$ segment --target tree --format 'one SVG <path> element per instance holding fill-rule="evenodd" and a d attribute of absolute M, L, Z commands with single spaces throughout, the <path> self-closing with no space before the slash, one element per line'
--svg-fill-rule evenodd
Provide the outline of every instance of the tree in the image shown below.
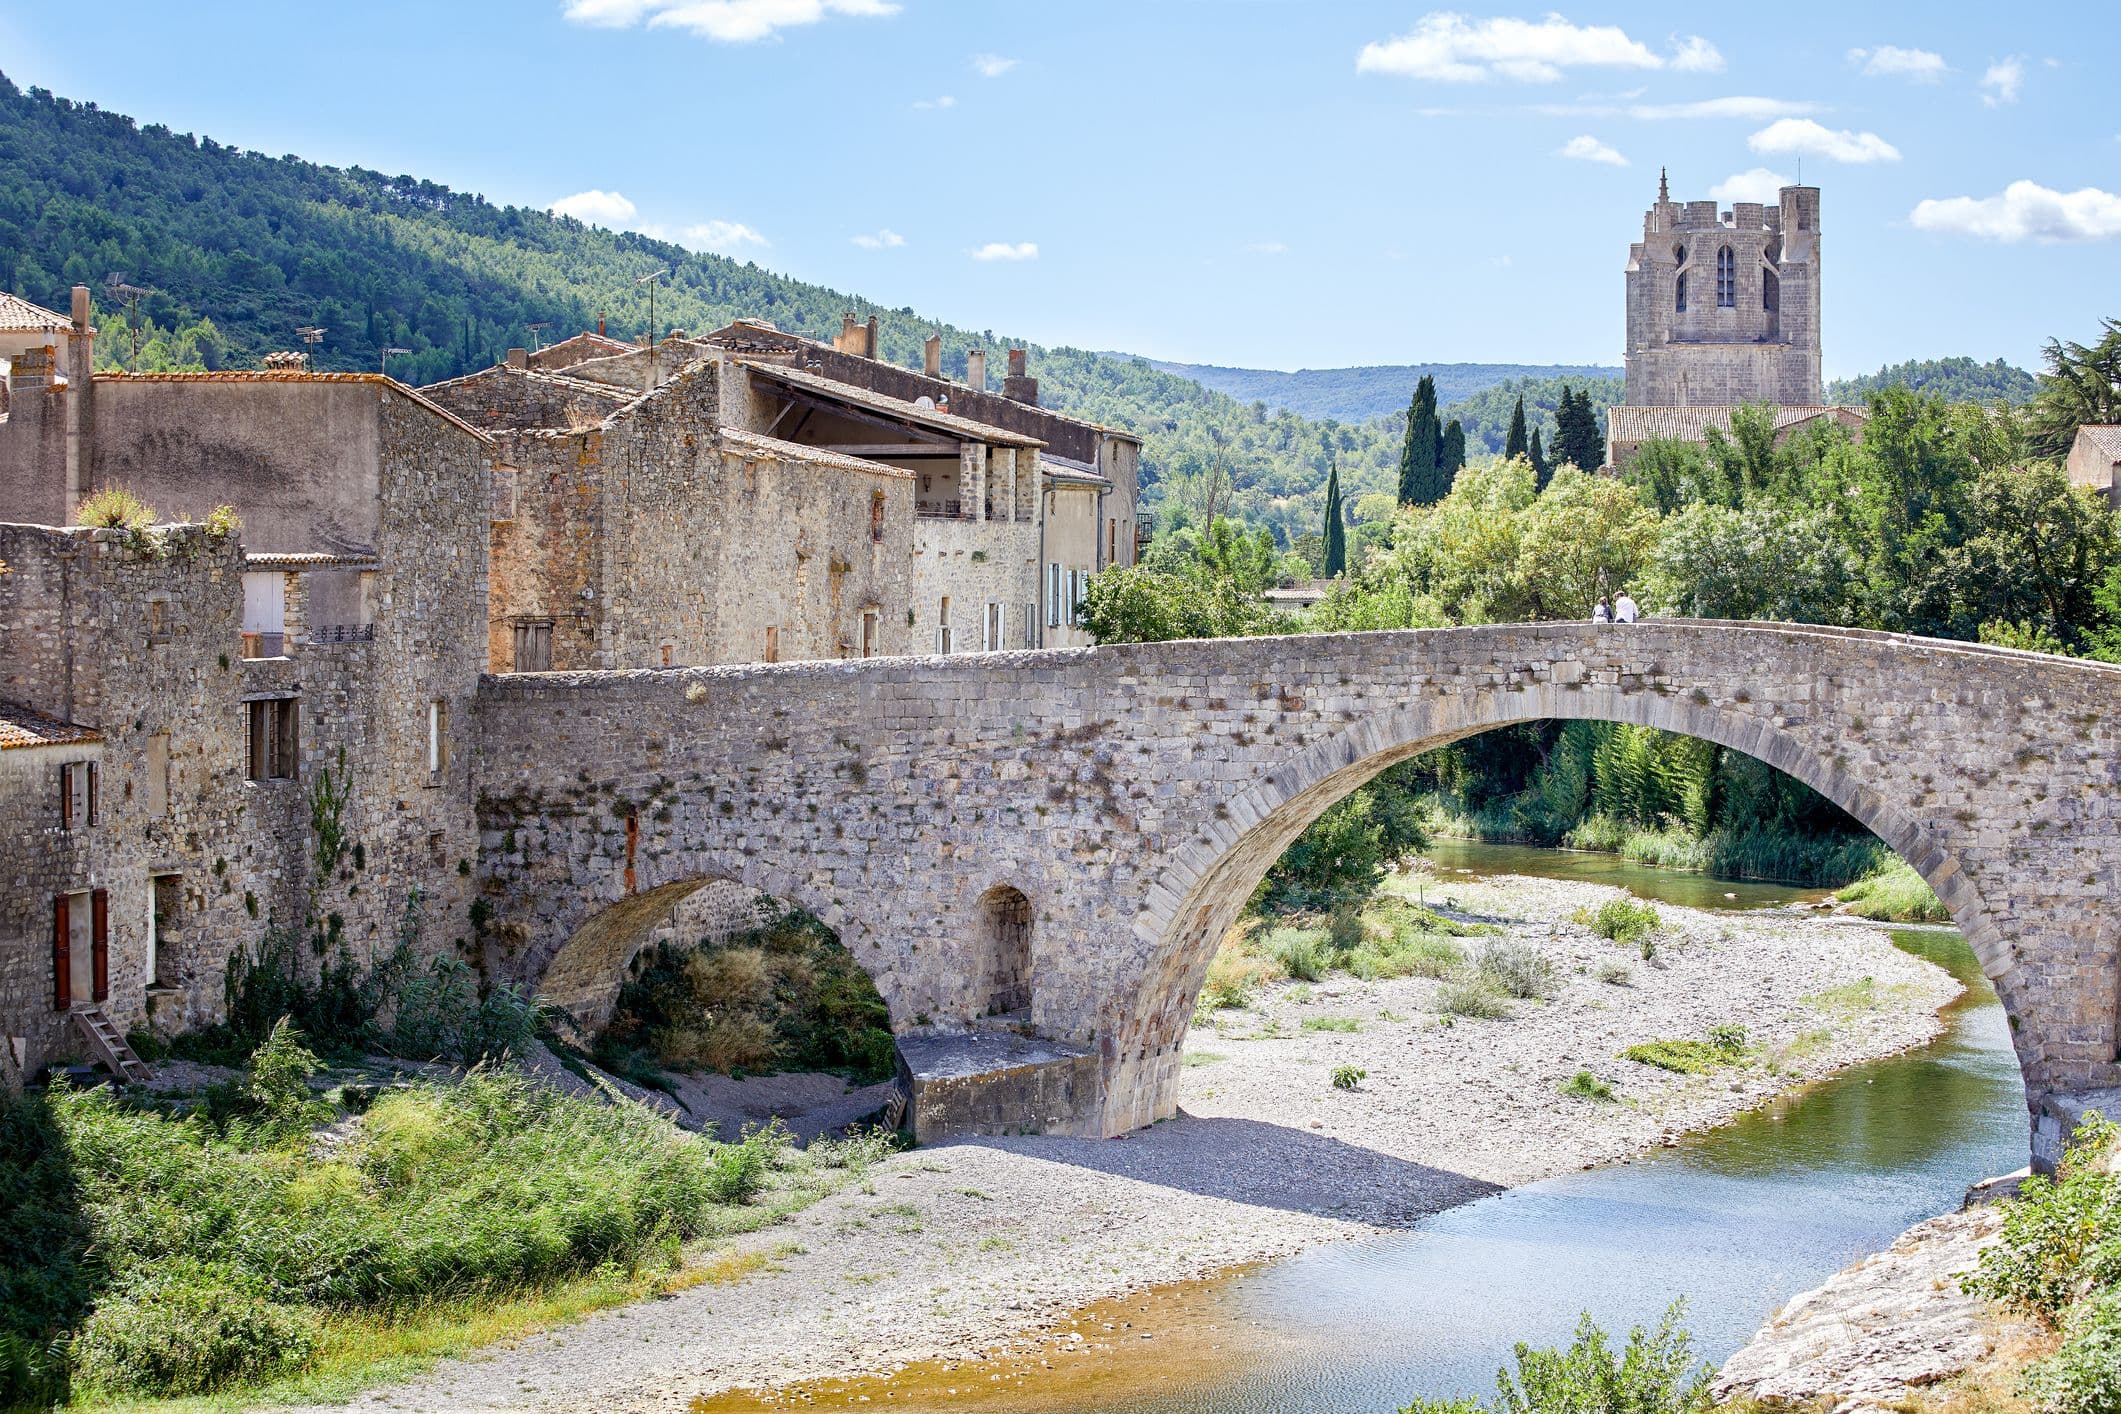
<path fill-rule="evenodd" d="M 1544 491 L 1552 478 L 1552 469 L 1548 463 L 1542 447 L 1542 430 L 1536 428 L 1532 430 L 1527 458 L 1533 471 L 1535 491 Z"/>
<path fill-rule="evenodd" d="M 1325 547 L 1322 573 L 1325 578 L 1337 578 L 1345 572 L 1346 560 L 1345 523 L 1339 481 L 1337 461 L 1330 470 L 1326 491 L 1326 504 L 1324 534 Z"/>
<path fill-rule="evenodd" d="M 2121 422 L 2121 319 L 2102 320 L 2103 335 L 2093 347 L 2051 339 L 2043 354 L 2047 370 L 2040 382 L 2040 389 L 2027 408 L 2031 447 L 2038 455 L 2060 459 L 2067 456 L 2080 425 Z"/>
<path fill-rule="evenodd" d="M 1583 471 L 1596 471 L 1605 460 L 1605 443 L 1587 392 L 1572 393 L 1565 387 L 1557 417 L 1556 460 L 1559 464 L 1576 466 Z"/>
<path fill-rule="evenodd" d="M 1529 442 L 1524 398 L 1519 395 L 1510 422 L 1503 452 L 1505 458 L 1529 456 Z"/>
<path fill-rule="evenodd" d="M 1600 593 L 1614 592 L 1634 582 L 1658 538 L 1659 520 L 1630 484 L 1565 465 L 1527 511 L 1519 553 L 1518 575 L 1532 598 L 1534 618 L 1589 618 Z"/>
<path fill-rule="evenodd" d="M 1399 498 L 1402 505 L 1429 505 L 1441 500 L 1449 491 L 1448 479 L 1443 476 L 1441 465 L 1441 428 L 1437 415 L 1436 395 L 1433 376 L 1424 375 L 1419 381 L 1410 405 L 1400 465 Z"/>
<path fill-rule="evenodd" d="M 1445 427 L 1442 438 L 1440 462 L 1442 474 L 1447 484 L 1451 482 L 1466 462 L 1466 435 L 1462 422 L 1454 418 Z"/>

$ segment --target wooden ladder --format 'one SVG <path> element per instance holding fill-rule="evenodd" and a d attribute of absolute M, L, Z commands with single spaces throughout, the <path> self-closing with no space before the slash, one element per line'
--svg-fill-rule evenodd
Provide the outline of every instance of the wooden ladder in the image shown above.
<path fill-rule="evenodd" d="M 153 1072 L 140 1059 L 98 1006 L 84 1003 L 73 1008 L 71 1014 L 78 1029 L 86 1040 L 95 1059 L 121 1081 L 145 1084 L 153 1079 Z"/>

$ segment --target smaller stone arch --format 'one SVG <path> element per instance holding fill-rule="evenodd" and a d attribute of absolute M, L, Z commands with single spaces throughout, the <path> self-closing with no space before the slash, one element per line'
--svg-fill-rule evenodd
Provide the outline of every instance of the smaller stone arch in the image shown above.
<path fill-rule="evenodd" d="M 982 968 L 978 994 L 985 1016 L 1003 1016 L 1030 1012 L 1033 984 L 1033 911 L 1029 898 L 1012 885 L 996 885 L 981 896 L 979 903 L 980 947 L 977 954 Z"/>

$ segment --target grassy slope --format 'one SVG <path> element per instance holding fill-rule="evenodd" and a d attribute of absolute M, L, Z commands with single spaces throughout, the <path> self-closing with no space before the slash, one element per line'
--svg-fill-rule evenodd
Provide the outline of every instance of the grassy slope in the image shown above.
<path fill-rule="evenodd" d="M 1507 381 L 1521 379 L 1614 380 L 1623 372 L 1613 366 L 1446 363 L 1360 366 L 1282 371 L 1146 360 L 1154 370 L 1185 378 L 1244 402 L 1260 401 L 1309 419 L 1360 422 L 1404 412 L 1416 382 L 1423 376 L 1434 377 L 1439 401 L 1446 407 Z"/>

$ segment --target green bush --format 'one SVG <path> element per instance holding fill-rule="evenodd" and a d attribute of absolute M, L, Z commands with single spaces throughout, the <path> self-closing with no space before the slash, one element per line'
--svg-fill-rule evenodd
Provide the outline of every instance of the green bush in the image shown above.
<path fill-rule="evenodd" d="M 1709 1408 L 1710 1367 L 1693 1360 L 1690 1336 L 1678 1325 L 1684 1310 L 1684 1301 L 1672 1304 L 1653 1333 L 1636 1326 L 1618 1356 L 1609 1348 L 1606 1337 L 1587 1311 L 1582 1316 L 1572 1345 L 1561 1349 L 1535 1349 L 1522 1342 L 1515 1347 L 1516 1372 L 1497 1370 L 1498 1396 L 1487 1405 L 1471 1398 L 1445 1400 L 1419 1399 L 1402 1407 L 1400 1414 L 1696 1414 Z"/>
<path fill-rule="evenodd" d="M 1654 907 L 1625 895 L 1620 895 L 1607 900 L 1581 921 L 1586 921 L 1596 935 L 1626 946 L 1632 945 L 1661 929 L 1661 917 Z"/>
<path fill-rule="evenodd" d="M 1509 997 L 1528 1000 L 1542 999 L 1552 995 L 1556 988 L 1554 963 L 1530 944 L 1507 939 L 1491 941 L 1483 947 L 1477 965 L 1479 976 L 1495 991 Z"/>
<path fill-rule="evenodd" d="M 1859 879 L 1838 892 L 1835 897 L 1857 916 L 1884 921 L 1950 922 L 1949 912 L 1923 879 L 1906 863 L 1895 858 L 1881 871 Z"/>
<path fill-rule="evenodd" d="M 1327 950 L 1328 936 L 1323 930 L 1312 928 L 1280 927 L 1271 930 L 1263 941 L 1263 948 L 1281 967 L 1288 976 L 1310 982 L 1322 980 L 1330 969 L 1331 961 Z"/>
<path fill-rule="evenodd" d="M 2025 1393 L 2032 1397 L 2044 1414 L 2114 1414 L 2121 1409 L 2121 1288 L 2073 1307 L 2065 1323 L 2063 1344 L 2055 1353 L 2036 1362 L 2027 1370 L 2023 1383 Z"/>
<path fill-rule="evenodd" d="M 1507 1018 L 1511 1013 L 1507 1000 L 1481 978 L 1472 981 L 1447 983 L 1438 990 L 1438 1007 L 1444 1018 L 1496 1019 Z"/>
<path fill-rule="evenodd" d="M 84 526 L 121 529 L 135 536 L 145 533 L 158 519 L 155 509 L 130 490 L 119 486 L 107 485 L 85 496 L 77 509 L 77 523 Z"/>
<path fill-rule="evenodd" d="M 79 1388 L 105 1395 L 198 1395 L 239 1384 L 256 1383 L 301 1366 L 315 1350 L 322 1324 L 315 1312 L 273 1300 L 258 1277 L 234 1268 L 180 1258 L 164 1270 L 144 1273 L 118 1292 L 105 1295 L 70 1348 L 75 1380 Z"/>
<path fill-rule="evenodd" d="M 1565 1096 L 1599 1102 L 1612 1102 L 1616 1098 L 1611 1086 L 1586 1069 L 1580 1069 L 1559 1087 Z"/>
<path fill-rule="evenodd" d="M 1689 1040 L 1658 1040 L 1627 1047 L 1621 1054 L 1624 1059 L 1681 1074 L 1702 1074 L 1714 1071 L 1729 1063 L 1730 1057 L 1719 1047 L 1708 1041 Z"/>
<path fill-rule="evenodd" d="M 2089 1292 L 2121 1288 L 2121 1177 L 2104 1171 L 2105 1161 L 2121 1138 L 2121 1128 L 2093 1111 L 2075 1132 L 2056 1179 L 2036 1175 L 2024 1181 L 2016 1198 L 2007 1204 L 1999 1242 L 1984 1250 L 1976 1271 L 1962 1282 L 1967 1291 L 2038 1318 L 2052 1327 L 2061 1324 L 2066 1308 Z"/>
<path fill-rule="evenodd" d="M 1351 1065 L 1340 1065 L 1333 1070 L 1331 1078 L 1333 1087 L 1339 1090 L 1350 1091 L 1357 1089 L 1361 1081 L 1367 1077 L 1367 1071 Z"/>

